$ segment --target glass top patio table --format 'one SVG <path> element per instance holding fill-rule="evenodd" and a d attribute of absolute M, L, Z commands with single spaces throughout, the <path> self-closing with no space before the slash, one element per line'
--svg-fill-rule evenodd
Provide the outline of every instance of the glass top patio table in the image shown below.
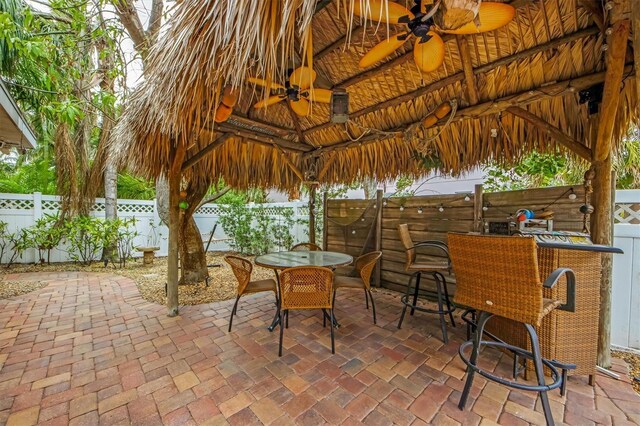
<path fill-rule="evenodd" d="M 264 267 L 274 269 L 283 269 L 300 266 L 317 266 L 333 268 L 350 264 L 353 260 L 352 256 L 342 253 L 326 251 L 284 251 L 265 254 L 255 258 L 255 264 Z"/>

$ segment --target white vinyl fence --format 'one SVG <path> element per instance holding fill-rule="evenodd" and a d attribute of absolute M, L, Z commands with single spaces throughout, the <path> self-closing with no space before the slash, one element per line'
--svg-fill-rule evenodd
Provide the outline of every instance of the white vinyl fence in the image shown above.
<path fill-rule="evenodd" d="M 32 194 L 0 194 L 0 220 L 8 223 L 8 231 L 11 232 L 34 225 L 36 220 L 47 214 L 56 214 L 60 206 L 60 197 L 36 193 Z M 136 228 L 138 235 L 134 242 L 134 246 L 156 246 L 161 248 L 155 255 L 166 256 L 168 247 L 168 228 L 163 224 L 158 215 L 155 200 L 128 200 L 118 199 L 118 217 L 123 218 L 136 217 Z M 292 233 L 296 242 L 308 240 L 305 224 L 298 224 L 298 219 L 306 219 L 308 215 L 308 205 L 304 202 L 288 202 L 284 203 L 267 203 L 254 206 L 262 206 L 267 214 L 279 218 L 279 208 L 287 208 L 293 210 L 293 217 L 296 221 Z M 195 212 L 194 218 L 200 230 L 205 248 L 213 228 L 218 221 L 221 209 L 219 205 L 213 204 L 205 204 Z M 217 225 L 214 236 L 208 251 L 217 251 L 226 250 L 230 248 L 222 227 Z M 64 242 L 57 248 L 51 251 L 51 262 L 70 261 Z M 96 217 L 104 217 L 104 199 L 98 198 L 93 206 L 91 214 Z M 17 262 L 29 263 L 34 261 L 37 256 L 36 249 L 28 249 Z M 3 263 L 8 261 L 10 254 L 5 253 L 0 261 Z M 141 256 L 140 252 L 135 251 L 133 256 Z"/>
<path fill-rule="evenodd" d="M 614 214 L 614 245 L 624 250 L 624 255 L 613 255 L 612 321 L 612 343 L 616 345 L 640 350 L 640 190 L 617 190 L 616 195 L 616 208 Z"/>

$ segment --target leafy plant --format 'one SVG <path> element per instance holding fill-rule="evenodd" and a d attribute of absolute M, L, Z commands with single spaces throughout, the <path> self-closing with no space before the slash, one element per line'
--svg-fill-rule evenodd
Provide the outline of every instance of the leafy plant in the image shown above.
<path fill-rule="evenodd" d="M 34 225 L 26 229 L 27 241 L 27 245 L 31 248 L 37 249 L 38 253 L 38 259 L 40 263 L 45 263 L 45 252 L 47 264 L 50 264 L 50 254 L 52 249 L 58 246 L 63 236 L 63 228 L 59 226 L 59 218 L 57 214 L 53 215 L 45 214 L 43 218 L 38 219 Z"/>
<path fill-rule="evenodd" d="M 8 223 L 3 221 L 0 221 L 0 263 L 7 247 L 10 243 L 10 234 L 8 231 Z"/>
<path fill-rule="evenodd" d="M 118 263 L 121 268 L 125 267 L 128 260 L 132 258 L 132 254 L 134 247 L 133 243 L 138 234 L 135 227 L 136 222 L 136 218 L 131 218 L 103 221 L 103 243 L 108 247 L 115 247 Z M 114 261 L 111 259 L 105 259 L 105 263 L 109 260 Z"/>
<path fill-rule="evenodd" d="M 30 248 L 30 241 L 27 229 L 23 228 L 16 232 L 8 235 L 9 242 L 10 248 L 12 254 L 6 266 L 8 269 L 18 258 L 22 258 L 23 253 L 26 249 Z"/>
<path fill-rule="evenodd" d="M 65 230 L 66 238 L 70 245 L 69 256 L 73 261 L 88 265 L 95 261 L 99 256 L 100 251 L 108 240 L 105 230 L 105 225 L 104 220 L 99 219 L 88 216 L 77 216 L 66 222 Z"/>
<path fill-rule="evenodd" d="M 293 245 L 294 238 L 291 232 L 296 222 L 292 209 L 283 207 L 277 209 L 277 216 L 268 214 L 263 206 L 252 207 L 239 203 L 234 203 L 223 206 L 220 213 L 219 222 L 227 236 L 231 239 L 230 245 L 237 251 L 244 254 L 263 254 L 274 249 L 287 249 Z"/>

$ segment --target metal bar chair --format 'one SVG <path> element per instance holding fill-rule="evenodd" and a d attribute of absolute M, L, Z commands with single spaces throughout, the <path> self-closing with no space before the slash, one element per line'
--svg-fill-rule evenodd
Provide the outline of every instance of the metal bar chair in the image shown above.
<path fill-rule="evenodd" d="M 447 238 L 457 286 L 454 302 L 475 309 L 478 313 L 473 338 L 460 346 L 459 354 L 467 366 L 467 379 L 459 403 L 459 408 L 464 410 L 476 372 L 488 379 L 516 389 L 538 392 L 547 424 L 554 424 L 547 392 L 562 386 L 566 375 L 565 370 L 576 367 L 570 364 L 562 364 L 542 358 L 537 333 L 535 327 L 540 325 L 543 318 L 555 309 L 575 312 L 575 276 L 569 268 L 558 268 L 543 283 L 540 279 L 537 260 L 537 247 L 533 238 L 452 234 Z M 533 360 L 538 384 L 531 385 L 509 380 L 482 369 L 477 364 L 480 349 L 487 346 L 505 349 L 521 357 Z M 501 341 L 483 340 L 486 323 L 495 315 L 523 324 L 529 336 L 531 351 Z M 566 302 L 543 298 L 543 287 L 552 288 L 562 277 L 566 277 L 567 283 Z M 552 384 L 545 383 L 544 366 L 551 370 Z M 468 347 L 472 348 L 469 358 L 466 353 Z M 558 373 L 558 366 L 563 369 L 563 374 Z"/>
<path fill-rule="evenodd" d="M 447 246 L 443 242 L 434 240 L 424 241 L 414 244 L 411 238 L 407 224 L 399 224 L 398 229 L 400 239 L 406 251 L 405 271 L 412 273 L 407 286 L 407 290 L 405 295 L 400 298 L 404 306 L 397 328 L 400 329 L 408 306 L 411 308 L 411 316 L 417 310 L 423 312 L 439 314 L 440 322 L 444 344 L 448 343 L 448 337 L 446 323 L 446 315 L 450 317 L 451 324 L 455 327 L 455 322 L 453 316 L 455 309 L 451 304 L 448 292 L 447 285 L 443 272 L 450 272 L 451 266 Z M 420 281 L 422 274 L 428 274 L 432 276 L 436 283 L 436 293 L 438 306 L 437 310 L 425 308 L 418 305 L 418 297 L 420 289 Z M 440 260 L 425 262 L 416 262 L 417 254 L 416 249 L 420 247 L 424 247 L 432 249 L 444 256 L 444 260 Z M 413 299 L 411 303 L 409 300 L 412 290 L 411 283 L 415 277 L 415 287 L 413 287 Z"/>

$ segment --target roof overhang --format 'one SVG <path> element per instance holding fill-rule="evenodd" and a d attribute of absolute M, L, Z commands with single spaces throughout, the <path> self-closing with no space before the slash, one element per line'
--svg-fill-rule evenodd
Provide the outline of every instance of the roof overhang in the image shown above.
<path fill-rule="evenodd" d="M 9 148 L 28 149 L 33 149 L 36 145 L 36 137 L 33 131 L 28 124 L 26 119 L 10 94 L 4 82 L 0 81 L 0 150 L 5 150 Z"/>

